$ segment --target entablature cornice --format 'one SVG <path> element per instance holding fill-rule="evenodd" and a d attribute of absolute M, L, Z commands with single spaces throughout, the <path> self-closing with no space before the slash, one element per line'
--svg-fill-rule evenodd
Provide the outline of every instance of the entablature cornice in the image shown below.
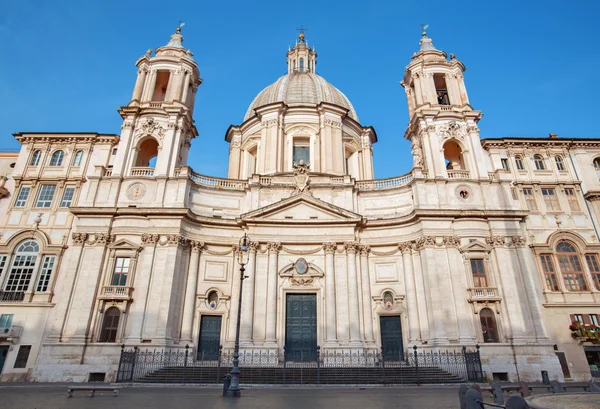
<path fill-rule="evenodd" d="M 18 132 L 12 135 L 22 144 L 32 144 L 34 147 L 38 144 L 44 144 L 45 146 L 55 144 L 75 144 L 80 143 L 103 144 L 108 144 L 113 145 L 119 142 L 119 135 L 113 134 L 85 133 L 38 133 Z"/>

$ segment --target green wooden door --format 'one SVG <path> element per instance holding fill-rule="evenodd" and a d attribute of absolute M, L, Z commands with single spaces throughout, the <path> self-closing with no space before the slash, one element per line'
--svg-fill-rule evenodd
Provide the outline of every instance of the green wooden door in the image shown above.
<path fill-rule="evenodd" d="M 403 346 L 400 316 L 380 316 L 380 323 L 382 347 L 383 358 L 387 361 L 398 361 L 403 360 Z"/>
<path fill-rule="evenodd" d="M 213 316 L 205 315 L 207 316 L 202 316 L 200 329 L 198 353 L 197 360 L 217 360 L 219 356 L 220 339 L 221 331 L 221 326 L 222 316 Z"/>
<path fill-rule="evenodd" d="M 317 357 L 317 341 L 316 294 L 288 294 L 286 302 L 286 359 L 290 361 L 316 361 Z"/>

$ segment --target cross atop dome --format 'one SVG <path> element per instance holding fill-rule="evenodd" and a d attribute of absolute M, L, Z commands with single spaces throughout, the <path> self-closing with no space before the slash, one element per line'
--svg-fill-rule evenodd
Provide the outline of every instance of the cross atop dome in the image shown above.
<path fill-rule="evenodd" d="M 421 37 L 422 35 L 422 37 L 419 43 L 420 44 L 420 48 L 419 52 L 428 51 L 438 51 L 433 44 L 431 38 L 427 37 L 427 32 L 425 31 L 429 28 L 429 24 L 421 24 L 422 30 Z"/>
<path fill-rule="evenodd" d="M 287 52 L 288 73 L 308 73 L 306 72 L 314 73 L 315 71 L 316 60 L 317 54 L 314 47 L 311 49 L 305 39 L 305 32 L 307 29 L 302 26 L 297 29 L 299 32 L 298 39 L 295 46 Z"/>

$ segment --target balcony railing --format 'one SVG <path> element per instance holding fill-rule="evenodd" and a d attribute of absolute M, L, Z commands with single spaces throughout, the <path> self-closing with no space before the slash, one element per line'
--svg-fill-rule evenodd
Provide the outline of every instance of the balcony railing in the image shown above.
<path fill-rule="evenodd" d="M 229 179 L 217 178 L 213 177 L 209 177 L 198 174 L 192 171 L 190 171 L 189 175 L 190 179 L 199 184 L 205 186 L 222 189 L 235 190 L 243 190 L 247 187 L 247 182 L 243 180 Z"/>
<path fill-rule="evenodd" d="M 22 334 L 23 330 L 23 326 L 17 326 L 11 325 L 13 326 L 5 327 L 0 327 L 0 339 L 15 338 L 19 338 Z"/>
<path fill-rule="evenodd" d="M 154 168 L 146 167 L 136 167 L 131 169 L 131 176 L 149 177 L 153 177 L 154 175 Z"/>
<path fill-rule="evenodd" d="M 473 288 L 468 289 L 469 293 L 469 299 L 474 301 L 499 300 L 500 298 L 497 288 L 493 287 L 479 287 Z"/>
<path fill-rule="evenodd" d="M 469 179 L 470 177 L 469 171 L 465 170 L 447 170 L 449 180 L 450 179 Z"/>
<path fill-rule="evenodd" d="M 102 288 L 100 296 L 97 298 L 107 300 L 131 300 L 132 298 L 133 287 L 123 286 L 104 286 Z"/>
<path fill-rule="evenodd" d="M 22 302 L 24 299 L 25 292 L 18 292 L 0 291 L 0 302 Z"/>
<path fill-rule="evenodd" d="M 409 183 L 413 180 L 413 174 L 408 174 L 399 177 L 386 179 L 364 181 L 360 181 L 356 182 L 357 190 L 378 190 L 389 189 L 399 187 L 405 185 Z"/>

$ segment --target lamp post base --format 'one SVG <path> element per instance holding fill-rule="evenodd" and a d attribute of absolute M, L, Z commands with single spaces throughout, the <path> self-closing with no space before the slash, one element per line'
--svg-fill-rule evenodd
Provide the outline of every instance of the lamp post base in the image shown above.
<path fill-rule="evenodd" d="M 234 398 L 241 397 L 241 390 L 239 389 L 236 390 L 228 389 L 225 395 L 227 397 L 232 397 Z"/>

